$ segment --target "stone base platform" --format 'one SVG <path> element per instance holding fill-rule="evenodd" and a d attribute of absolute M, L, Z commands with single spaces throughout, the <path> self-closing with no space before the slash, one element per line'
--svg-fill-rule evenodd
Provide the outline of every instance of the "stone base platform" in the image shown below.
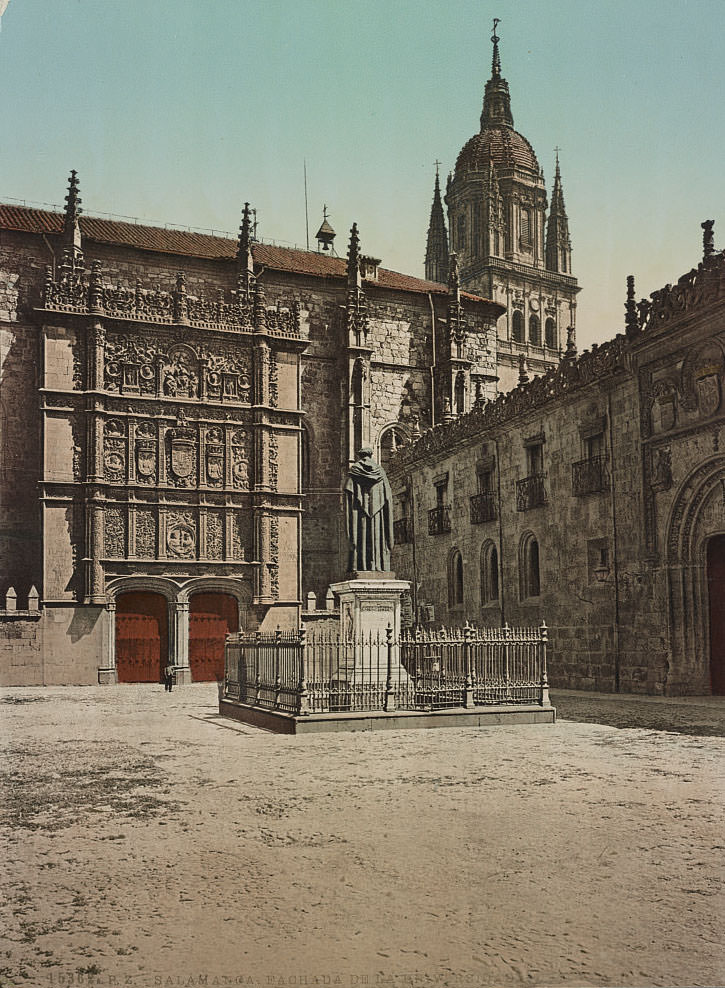
<path fill-rule="evenodd" d="M 267 710 L 230 700 L 219 700 L 219 715 L 277 733 L 296 735 L 327 732 L 420 729 L 451 727 L 489 727 L 531 724 L 553 724 L 556 720 L 556 709 L 551 706 L 543 707 L 537 704 L 481 706 L 473 709 L 455 708 L 432 712 L 395 710 L 391 712 L 377 711 L 364 711 L 343 713 L 313 714 L 298 716 Z"/>

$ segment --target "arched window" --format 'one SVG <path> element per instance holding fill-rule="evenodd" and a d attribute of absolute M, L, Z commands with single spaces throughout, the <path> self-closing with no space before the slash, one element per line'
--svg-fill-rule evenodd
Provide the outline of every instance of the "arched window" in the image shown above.
<path fill-rule="evenodd" d="M 556 348 L 556 329 L 554 319 L 550 317 L 546 319 L 545 326 L 545 343 L 548 348 Z"/>
<path fill-rule="evenodd" d="M 524 342 L 524 321 L 522 312 L 518 309 L 513 311 L 512 324 L 512 337 L 515 342 L 522 343 Z"/>
<path fill-rule="evenodd" d="M 520 594 L 522 600 L 540 596 L 540 561 L 539 544 L 533 533 L 527 533 L 523 538 L 520 545 L 519 560 Z"/>
<path fill-rule="evenodd" d="M 393 455 L 400 447 L 406 443 L 407 438 L 404 432 L 396 426 L 389 426 L 382 431 L 379 441 L 379 463 L 386 471 Z"/>
<path fill-rule="evenodd" d="M 539 346 L 541 343 L 541 336 L 540 321 L 538 316 L 532 313 L 529 317 L 529 339 L 532 344 Z"/>
<path fill-rule="evenodd" d="M 480 582 L 481 604 L 497 601 L 499 597 L 499 572 L 497 547 L 492 541 L 488 541 L 482 545 L 480 563 Z"/>
<path fill-rule="evenodd" d="M 451 554 L 449 558 L 448 575 L 448 590 L 449 608 L 454 608 L 463 604 L 463 570 L 462 557 L 460 551 L 456 549 Z"/>

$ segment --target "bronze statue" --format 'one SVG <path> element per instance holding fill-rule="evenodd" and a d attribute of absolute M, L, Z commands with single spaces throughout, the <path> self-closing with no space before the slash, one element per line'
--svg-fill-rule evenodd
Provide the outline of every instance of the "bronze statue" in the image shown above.
<path fill-rule="evenodd" d="M 390 571 L 390 552 L 393 545 L 393 504 L 391 488 L 383 468 L 372 459 L 372 449 L 363 447 L 357 454 L 357 459 L 351 466 L 345 486 L 347 532 L 350 545 L 349 571 Z"/>

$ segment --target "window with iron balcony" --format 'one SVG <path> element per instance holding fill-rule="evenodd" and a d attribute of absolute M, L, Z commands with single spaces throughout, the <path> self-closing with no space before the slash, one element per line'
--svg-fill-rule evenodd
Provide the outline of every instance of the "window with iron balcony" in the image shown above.
<path fill-rule="evenodd" d="M 478 524 L 495 520 L 497 516 L 495 494 L 493 486 L 494 473 L 492 464 L 477 468 L 477 493 L 470 496 L 470 524 Z"/>
<path fill-rule="evenodd" d="M 543 467 L 543 441 L 537 441 L 541 438 L 537 436 L 526 442 L 527 476 L 516 482 L 516 505 L 517 511 L 527 511 L 547 504 L 547 498 L 545 486 L 545 473 Z"/>
<path fill-rule="evenodd" d="M 451 531 L 450 515 L 450 506 L 447 502 L 448 482 L 448 475 L 444 474 L 434 481 L 436 496 L 436 507 L 429 510 L 428 517 L 428 529 L 430 535 L 435 535 L 447 533 Z"/>
<path fill-rule="evenodd" d="M 597 432 L 583 439 L 584 458 L 572 464 L 572 492 L 574 496 L 584 496 L 609 490 L 609 480 L 606 468 L 606 457 L 604 453 L 604 433 Z"/>

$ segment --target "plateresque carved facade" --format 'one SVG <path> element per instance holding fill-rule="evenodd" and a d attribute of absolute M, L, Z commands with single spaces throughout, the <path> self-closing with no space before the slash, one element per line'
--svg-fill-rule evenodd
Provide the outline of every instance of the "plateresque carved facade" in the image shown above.
<path fill-rule="evenodd" d="M 82 217 L 76 173 L 72 173 L 64 214 L 0 205 L 0 318 L 2 479 L 0 593 L 0 683 L 156 681 L 168 658 L 179 680 L 214 678 L 221 670 L 224 635 L 240 627 L 270 630 L 298 625 L 302 601 L 311 591 L 320 599 L 348 568 L 341 485 L 360 446 L 371 446 L 382 460 L 454 408 L 462 414 L 480 397 L 494 397 L 496 374 L 495 304 L 461 291 L 454 266 L 448 286 L 388 272 L 360 252 L 357 228 L 353 225 L 347 259 L 253 243 L 246 207 L 238 241 Z"/>
<path fill-rule="evenodd" d="M 626 333 L 577 357 L 572 341 L 560 366 L 531 381 L 524 372 L 517 389 L 427 433 L 398 455 L 390 475 L 398 503 L 397 529 L 407 536 L 394 549 L 393 568 L 417 588 L 416 610 L 420 620 L 456 625 L 467 618 L 488 625 L 534 625 L 544 618 L 549 626 L 551 684 L 600 690 L 666 693 L 725 693 L 725 415 L 725 253 L 714 253 L 711 221 L 707 221 L 704 257 L 698 267 L 637 304 L 630 278 L 626 308 Z"/>

